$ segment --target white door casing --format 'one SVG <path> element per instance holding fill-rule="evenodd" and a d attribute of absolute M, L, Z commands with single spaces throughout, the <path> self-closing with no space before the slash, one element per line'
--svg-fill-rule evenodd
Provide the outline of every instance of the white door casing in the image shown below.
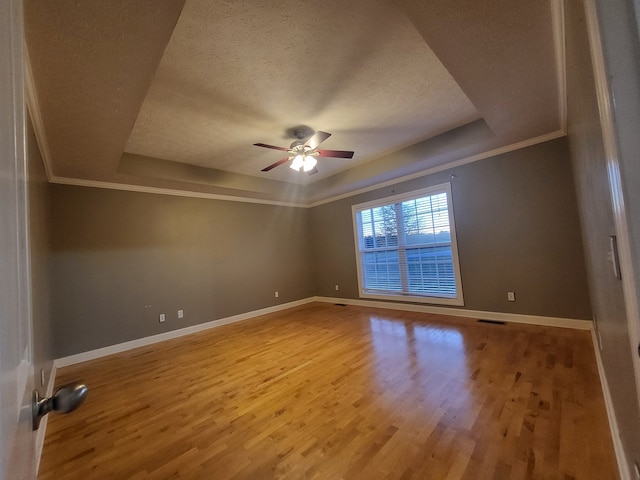
<path fill-rule="evenodd" d="M 638 345 L 640 345 L 640 300 L 637 296 L 636 279 L 634 273 L 626 207 L 621 175 L 612 100 L 610 94 L 610 88 L 607 76 L 604 56 L 595 0 L 585 0 L 585 7 L 598 104 L 600 117 L 611 198 L 619 255 L 622 284 L 624 294 L 632 359 L 638 403 L 640 404 L 640 358 L 638 354 Z"/>

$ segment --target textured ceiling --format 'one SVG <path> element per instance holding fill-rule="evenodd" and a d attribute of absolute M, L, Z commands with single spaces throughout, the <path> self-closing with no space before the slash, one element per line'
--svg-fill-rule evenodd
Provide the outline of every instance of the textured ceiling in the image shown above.
<path fill-rule="evenodd" d="M 26 0 L 25 27 L 34 88 L 29 103 L 52 180 L 69 183 L 102 182 L 125 188 L 155 188 L 306 204 L 561 130 L 562 114 L 554 45 L 552 1 L 470 0 L 355 0 L 351 2 L 303 0 L 237 2 L 194 0 L 119 0 L 92 2 Z M 356 151 L 353 160 L 320 158 L 318 174 L 311 177 L 282 166 L 266 173 L 259 170 L 283 157 L 282 152 L 252 146 L 256 141 L 288 147 L 292 140 L 289 129 L 300 124 L 332 133 L 322 148 Z"/>
<path fill-rule="evenodd" d="M 143 104 L 125 150 L 129 153 L 268 178 L 301 183 L 322 178 L 480 118 L 479 114 L 400 9 L 389 2 L 327 0 L 323 2 L 294 0 L 275 2 L 247 2 L 192 0 L 186 3 Z M 301 124 L 334 134 L 322 147 L 355 150 L 354 160 L 320 159 L 319 174 L 310 177 L 283 167 L 265 173 L 260 169 L 283 157 L 282 152 L 258 149 L 252 143 L 263 142 L 288 147 L 294 138 L 284 135 L 289 128 Z"/>

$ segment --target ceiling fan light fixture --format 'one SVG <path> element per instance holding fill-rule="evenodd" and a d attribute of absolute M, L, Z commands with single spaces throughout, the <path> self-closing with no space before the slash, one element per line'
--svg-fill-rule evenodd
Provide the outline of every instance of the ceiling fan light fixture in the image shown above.
<path fill-rule="evenodd" d="M 332 135 L 326 132 L 318 131 L 305 140 L 302 139 L 302 130 L 297 129 L 295 135 L 298 140 L 294 141 L 289 148 L 261 143 L 254 143 L 255 146 L 288 152 L 288 156 L 262 169 L 261 172 L 267 172 L 290 161 L 290 168 L 298 172 L 304 171 L 310 175 L 318 173 L 316 166 L 318 162 L 317 157 L 326 157 L 350 159 L 354 156 L 354 151 L 332 150 L 322 150 L 318 149 L 319 144 L 323 142 Z"/>
<path fill-rule="evenodd" d="M 317 159 L 313 156 L 309 155 L 304 158 L 303 167 L 303 169 L 306 173 L 314 169 L 317 163 Z"/>
<path fill-rule="evenodd" d="M 305 161 L 302 155 L 296 155 L 293 160 L 290 166 L 290 168 L 299 172 L 303 167 L 305 163 Z"/>

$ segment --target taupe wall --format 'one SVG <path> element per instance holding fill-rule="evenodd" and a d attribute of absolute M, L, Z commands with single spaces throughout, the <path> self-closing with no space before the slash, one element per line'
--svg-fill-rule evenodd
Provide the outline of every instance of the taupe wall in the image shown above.
<path fill-rule="evenodd" d="M 575 180 L 585 247 L 587 269 L 593 309 L 602 346 L 601 355 L 612 398 L 622 443 L 626 451 L 630 465 L 640 452 L 640 415 L 633 378 L 634 377 L 622 284 L 612 273 L 612 266 L 609 260 L 609 235 L 616 235 L 596 95 L 585 17 L 582 0 L 565 1 L 568 104 L 568 137 L 575 175 Z"/>
<path fill-rule="evenodd" d="M 465 304 L 466 309 L 582 319 L 591 319 L 591 314 L 575 195 L 566 141 L 562 138 L 370 192 L 315 207 L 311 211 L 311 228 L 314 247 L 316 291 L 318 295 L 356 299 L 358 293 L 351 205 L 446 182 L 451 182 Z M 516 302 L 507 302 L 507 290 L 516 292 Z M 340 290 L 335 292 L 335 284 L 340 284 Z"/>
<path fill-rule="evenodd" d="M 358 298 L 351 212 L 351 204 L 448 181 L 452 183 L 465 303 L 468 309 L 583 319 L 591 318 L 574 194 L 565 140 L 560 139 L 372 192 L 309 209 L 280 207 L 50 184 L 51 218 L 51 285 L 54 349 L 57 358 L 317 295 Z M 516 291 L 517 302 L 506 301 L 507 290 Z M 177 309 L 184 309 L 185 318 L 177 319 Z M 166 313 L 166 323 L 159 323 L 158 314 Z"/>
<path fill-rule="evenodd" d="M 35 382 L 41 393 L 44 393 L 42 387 L 46 386 L 52 369 L 54 356 L 53 349 L 53 330 L 50 306 L 50 287 L 49 276 L 50 254 L 50 187 L 47 180 L 40 152 L 35 137 L 32 125 L 29 118 L 27 125 L 28 190 L 29 226 L 30 234 L 29 238 L 31 274 L 32 315 L 33 337 L 33 358 L 36 377 Z M 40 372 L 42 368 L 45 372 L 45 381 L 43 386 L 40 380 Z"/>
<path fill-rule="evenodd" d="M 53 312 L 56 324 L 54 335 L 56 358 L 304 298 L 314 295 L 307 210 L 303 209 L 57 185 L 52 185 L 52 284 Z M 166 313 L 166 323 L 158 323 L 159 313 Z M 177 309 L 184 309 L 184 319 L 177 319 Z M 273 296 L 277 289 L 279 298 Z"/>

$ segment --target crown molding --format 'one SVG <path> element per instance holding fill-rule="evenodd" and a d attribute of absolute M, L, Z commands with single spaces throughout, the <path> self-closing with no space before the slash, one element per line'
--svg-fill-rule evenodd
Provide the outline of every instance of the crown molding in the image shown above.
<path fill-rule="evenodd" d="M 558 99 L 559 103 L 558 108 L 561 130 L 567 132 L 567 99 L 566 76 L 566 52 L 565 27 L 564 0 L 552 0 L 551 4 L 554 45 L 557 79 Z"/>
<path fill-rule="evenodd" d="M 470 156 L 387 181 L 313 202 L 288 202 L 192 191 L 121 183 L 81 179 L 54 175 L 52 165 L 51 155 L 47 140 L 30 61 L 27 49 L 25 48 L 26 65 L 25 70 L 25 97 L 47 178 L 50 183 L 66 185 L 176 196 L 269 205 L 299 208 L 310 208 L 400 183 L 495 156 L 566 136 L 566 105 L 564 57 L 564 12 L 562 0 L 553 0 L 554 40 L 558 65 L 558 82 L 561 102 L 560 109 L 563 128 L 559 130 Z"/>
<path fill-rule="evenodd" d="M 42 160 L 46 176 L 50 183 L 53 179 L 51 156 L 45 132 L 44 123 L 42 117 L 36 89 L 27 46 L 25 44 L 24 49 L 24 56 L 25 60 L 24 73 L 25 95 L 27 107 L 32 124 Z"/>
<path fill-rule="evenodd" d="M 403 182 L 467 164 L 506 153 L 549 141 L 566 136 L 566 132 L 562 130 L 558 130 L 553 132 L 498 148 L 433 167 L 411 174 L 363 188 L 308 204 L 307 207 L 314 207 L 360 194 L 398 184 Z"/>
<path fill-rule="evenodd" d="M 429 175 L 463 165 L 549 141 L 566 136 L 566 131 L 558 130 L 553 132 L 471 156 L 460 159 L 391 180 L 366 187 L 318 201 L 309 203 L 288 202 L 208 193 L 148 186 L 80 179 L 67 177 L 49 176 L 49 182 L 56 184 L 97 188 L 176 196 L 208 199 L 279 206 L 299 208 L 311 208 L 339 200 Z"/>
<path fill-rule="evenodd" d="M 48 180 L 52 183 L 57 184 L 97 188 L 145 193 L 185 197 L 209 199 L 238 202 L 302 208 L 307 207 L 307 205 L 293 202 L 286 202 L 226 195 L 165 188 L 159 187 L 146 186 L 80 179 L 54 176 Z"/>
<path fill-rule="evenodd" d="M 315 201 L 292 202 L 200 192 L 168 188 L 137 185 L 124 183 L 89 180 L 54 175 L 52 157 L 48 143 L 29 56 L 25 44 L 25 84 L 26 100 L 48 181 L 57 184 L 157 194 L 269 205 L 302 208 L 310 208 L 393 185 L 456 167 L 558 138 L 566 135 L 566 118 L 567 114 L 566 95 L 565 31 L 564 24 L 564 0 L 552 0 L 551 5 L 559 103 L 560 129 L 552 132 L 460 159 L 394 179 Z"/>

